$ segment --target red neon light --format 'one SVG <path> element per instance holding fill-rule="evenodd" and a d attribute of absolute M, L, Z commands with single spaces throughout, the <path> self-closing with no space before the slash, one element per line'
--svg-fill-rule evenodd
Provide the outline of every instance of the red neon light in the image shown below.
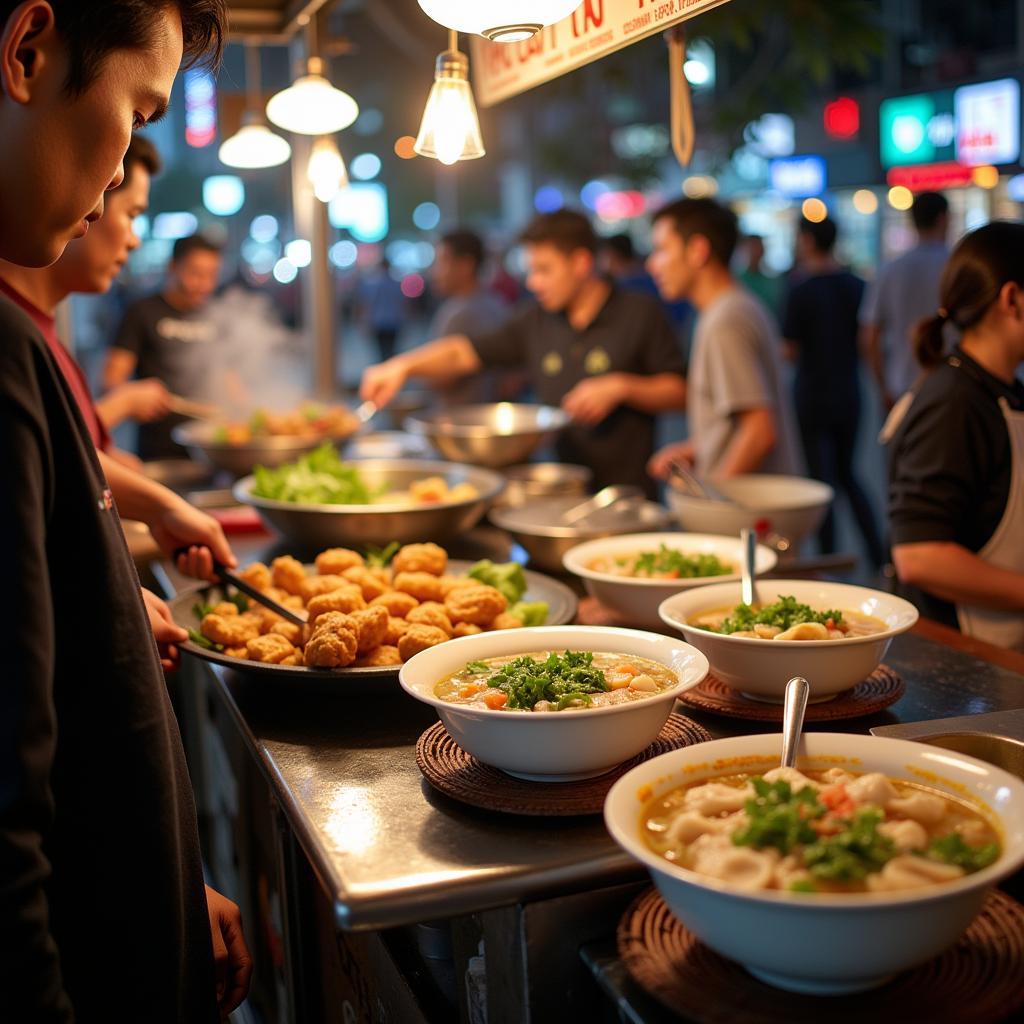
<path fill-rule="evenodd" d="M 850 97 L 840 97 L 825 105 L 823 118 L 824 130 L 830 137 L 838 139 L 852 139 L 858 135 L 860 126 L 860 105 L 856 100 Z"/>
<path fill-rule="evenodd" d="M 887 173 L 887 181 L 890 186 L 904 186 L 913 192 L 930 191 L 953 187 L 961 187 L 971 184 L 973 177 L 973 169 L 951 160 L 950 162 L 892 168 Z"/>

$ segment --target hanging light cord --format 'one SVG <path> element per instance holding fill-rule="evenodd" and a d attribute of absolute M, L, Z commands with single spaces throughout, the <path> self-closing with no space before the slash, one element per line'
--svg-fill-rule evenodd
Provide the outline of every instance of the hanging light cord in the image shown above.
<path fill-rule="evenodd" d="M 448 49 L 452 52 L 458 52 L 458 32 L 453 29 L 449 29 L 449 44 Z"/>
<path fill-rule="evenodd" d="M 260 65 L 260 55 L 258 45 L 250 41 L 246 41 L 244 50 L 245 56 L 245 64 L 247 107 L 249 111 L 258 111 L 260 107 L 261 80 Z"/>
<path fill-rule="evenodd" d="M 687 169 L 692 158 L 695 144 L 695 130 L 690 86 L 685 76 L 684 67 L 686 56 L 686 41 L 685 32 L 680 26 L 666 32 L 669 54 L 670 88 L 670 119 L 672 148 L 681 167 Z"/>

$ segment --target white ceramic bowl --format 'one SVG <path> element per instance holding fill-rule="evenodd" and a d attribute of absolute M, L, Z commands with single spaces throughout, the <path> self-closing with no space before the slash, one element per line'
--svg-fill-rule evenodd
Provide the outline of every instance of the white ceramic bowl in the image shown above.
<path fill-rule="evenodd" d="M 661 604 L 660 615 L 665 623 L 681 631 L 687 640 L 707 655 L 714 674 L 729 686 L 757 699 L 781 703 L 787 681 L 794 676 L 805 676 L 811 685 L 811 700 L 827 699 L 861 682 L 881 663 L 893 637 L 913 627 L 919 616 L 913 604 L 885 592 L 841 583 L 774 579 L 757 581 L 756 593 L 759 604 L 770 604 L 787 594 L 817 610 L 836 609 L 857 610 L 883 620 L 889 628 L 877 634 L 840 640 L 806 641 L 776 641 L 717 634 L 688 624 L 703 611 L 741 604 L 741 589 L 738 583 L 713 584 L 675 595 Z"/>
<path fill-rule="evenodd" d="M 1000 824 L 1004 839 L 1002 855 L 992 866 L 951 883 L 898 893 L 808 894 L 781 892 L 743 893 L 721 882 L 666 861 L 647 846 L 640 833 L 641 810 L 652 799 L 677 786 L 738 770 L 759 772 L 777 765 L 782 747 L 778 735 L 744 736 L 710 742 L 671 752 L 638 765 L 616 782 L 605 802 L 605 823 L 616 842 L 648 868 L 666 903 L 687 928 L 718 953 L 736 961 L 767 983 L 802 993 L 837 994 L 875 987 L 896 973 L 927 961 L 954 943 L 981 908 L 986 890 L 1024 864 L 1024 781 L 975 758 L 922 744 L 860 735 L 813 733 L 804 736 L 797 768 L 849 767 L 854 772 L 878 771 L 894 778 L 919 782 L 980 804 L 980 809 Z"/>
<path fill-rule="evenodd" d="M 834 490 L 823 482 L 800 477 L 764 474 L 748 474 L 717 482 L 716 486 L 730 501 L 711 501 L 694 498 L 670 487 L 665 490 L 668 502 L 684 530 L 735 535 L 744 527 L 756 528 L 762 532 L 773 532 L 789 540 L 793 547 L 819 527 L 834 497 Z"/>
<path fill-rule="evenodd" d="M 671 533 L 639 533 L 590 541 L 574 546 L 563 557 L 563 568 L 583 579 L 587 592 L 617 614 L 623 622 L 644 628 L 659 630 L 663 627 L 658 609 L 665 599 L 681 591 L 714 583 L 734 581 L 740 578 L 739 566 L 742 559 L 742 546 L 740 540 L 713 534 Z M 650 579 L 626 577 L 590 568 L 590 563 L 600 557 L 612 557 L 642 551 L 656 551 L 661 544 L 688 554 L 710 554 L 736 566 L 736 572 L 727 575 L 686 579 Z M 763 574 L 776 567 L 777 555 L 769 548 L 759 545 L 756 550 L 755 565 L 757 574 Z"/>
<path fill-rule="evenodd" d="M 401 667 L 400 684 L 411 696 L 435 707 L 450 736 L 465 750 L 482 761 L 515 776 L 536 781 L 563 782 L 600 775 L 644 750 L 659 735 L 679 694 L 699 684 L 708 672 L 707 659 L 691 646 L 675 638 L 627 629 L 567 626 L 493 632 L 456 639 L 417 654 Z M 437 683 L 473 660 L 551 650 L 609 652 L 647 658 L 675 670 L 679 680 L 676 686 L 647 698 L 607 707 L 550 713 L 512 713 L 443 702 L 433 694 Z"/>

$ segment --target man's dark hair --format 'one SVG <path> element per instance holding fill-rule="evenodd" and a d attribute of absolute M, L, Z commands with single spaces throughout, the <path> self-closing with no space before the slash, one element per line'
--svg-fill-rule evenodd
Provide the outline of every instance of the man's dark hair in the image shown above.
<path fill-rule="evenodd" d="M 911 210 L 911 215 L 915 228 L 919 231 L 929 231 L 935 228 L 941 217 L 948 212 L 949 204 L 944 196 L 936 192 L 922 192 L 915 197 Z"/>
<path fill-rule="evenodd" d="M 190 67 L 201 64 L 214 66 L 219 63 L 227 33 L 227 0 L 48 0 L 54 12 L 57 31 L 69 48 L 69 71 L 65 85 L 68 92 L 75 96 L 85 91 L 99 74 L 106 58 L 114 51 L 125 49 L 143 49 L 150 45 L 158 14 L 169 8 L 176 9 L 181 17 L 184 44 L 183 67 Z M 13 12 L 23 0 L 0 0 L 0 31 Z"/>
<path fill-rule="evenodd" d="M 708 198 L 677 200 L 663 207 L 654 214 L 653 221 L 669 220 L 678 234 L 686 241 L 695 234 L 707 238 L 714 258 L 726 268 L 730 264 L 739 236 L 737 218 L 728 208 Z"/>
<path fill-rule="evenodd" d="M 115 191 L 122 189 L 129 184 L 136 167 L 142 167 L 152 177 L 157 175 L 162 168 L 162 162 L 158 152 L 154 145 L 145 137 L 137 134 L 133 134 L 127 151 L 123 159 L 124 179 Z"/>
<path fill-rule="evenodd" d="M 629 235 L 621 233 L 606 238 L 602 240 L 602 246 L 618 257 L 625 261 L 633 261 L 636 257 L 636 251 L 633 242 Z"/>
<path fill-rule="evenodd" d="M 539 215 L 532 220 L 520 236 L 520 242 L 531 244 L 550 244 L 567 254 L 583 248 L 595 254 L 598 247 L 597 237 L 588 218 L 579 212 L 569 209 L 561 209 L 554 212 Z"/>
<path fill-rule="evenodd" d="M 827 217 L 819 221 L 811 221 L 805 218 L 801 220 L 798 231 L 810 239 L 816 251 L 823 254 L 829 254 L 834 247 L 838 232 L 837 227 L 834 221 Z"/>
<path fill-rule="evenodd" d="M 468 259 L 473 262 L 474 271 L 479 271 L 484 261 L 485 255 L 485 248 L 482 239 L 473 231 L 466 229 L 457 229 L 446 234 L 441 238 L 440 243 L 448 248 L 454 258 Z"/>
<path fill-rule="evenodd" d="M 187 258 L 191 253 L 200 251 L 205 252 L 211 252 L 220 255 L 223 247 L 199 233 L 177 239 L 173 244 L 171 262 L 178 262 Z"/>

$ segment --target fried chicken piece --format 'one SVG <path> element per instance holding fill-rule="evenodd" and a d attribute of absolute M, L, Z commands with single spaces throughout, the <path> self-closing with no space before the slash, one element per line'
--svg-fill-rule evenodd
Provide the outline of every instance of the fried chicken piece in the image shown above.
<path fill-rule="evenodd" d="M 442 584 L 438 576 L 425 572 L 399 572 L 394 575 L 393 585 L 395 590 L 409 594 L 419 602 L 428 601 L 442 601 L 444 597 Z"/>
<path fill-rule="evenodd" d="M 425 572 L 439 577 L 443 575 L 447 567 L 448 555 L 444 549 L 433 543 L 405 545 L 396 553 L 392 561 L 392 568 L 395 573 L 412 573 Z"/>
<path fill-rule="evenodd" d="M 294 654 L 295 648 L 293 644 L 283 636 L 275 633 L 269 633 L 249 641 L 246 648 L 248 659 L 259 662 L 277 664 Z"/>
<path fill-rule="evenodd" d="M 494 630 L 498 630 L 522 628 L 524 624 L 522 620 L 507 612 L 497 615 L 488 628 Z"/>
<path fill-rule="evenodd" d="M 348 666 L 356 659 L 358 648 L 358 638 L 357 631 L 347 617 L 339 612 L 327 612 L 323 616 L 307 642 L 304 653 L 305 664 L 310 667 L 331 668 L 339 668 Z"/>
<path fill-rule="evenodd" d="M 479 581 L 470 577 L 457 577 L 448 575 L 440 576 L 443 594 L 446 596 L 452 591 L 461 587 L 474 586 L 479 585 Z"/>
<path fill-rule="evenodd" d="M 357 566 L 346 570 L 342 575 L 344 579 L 360 587 L 365 601 L 370 602 L 390 590 L 390 584 L 385 574 L 379 569 Z"/>
<path fill-rule="evenodd" d="M 397 666 L 402 664 L 402 658 L 397 647 L 390 645 L 380 645 L 355 661 L 355 667 L 374 667 Z"/>
<path fill-rule="evenodd" d="M 226 616 L 210 613 L 203 618 L 200 627 L 201 634 L 214 643 L 220 644 L 227 648 L 245 647 L 248 641 L 260 636 L 258 624 L 249 618 L 238 615 Z"/>
<path fill-rule="evenodd" d="M 263 562 L 255 562 L 238 572 L 238 575 L 249 584 L 262 592 L 266 592 L 271 587 L 272 581 L 270 569 Z"/>
<path fill-rule="evenodd" d="M 317 573 L 321 575 L 342 575 L 346 569 L 356 567 L 362 567 L 366 564 L 363 557 L 355 551 L 344 548 L 330 548 L 317 555 L 315 563 Z"/>
<path fill-rule="evenodd" d="M 460 637 L 480 634 L 484 631 L 480 626 L 466 622 L 461 622 L 454 625 L 453 630 L 453 637 Z"/>
<path fill-rule="evenodd" d="M 409 594 L 395 590 L 391 590 L 369 602 L 373 606 L 379 605 L 385 607 L 391 616 L 397 618 L 405 618 L 410 611 L 419 605 L 419 601 Z"/>
<path fill-rule="evenodd" d="M 407 621 L 411 624 L 421 624 L 434 626 L 446 632 L 450 637 L 453 633 L 453 627 L 444 605 L 438 602 L 425 602 L 408 612 Z"/>
<path fill-rule="evenodd" d="M 234 617 L 240 614 L 238 607 L 233 602 L 227 601 L 222 601 L 213 606 L 213 613 L 225 617 Z"/>
<path fill-rule="evenodd" d="M 303 662 L 303 652 L 295 648 L 295 652 L 282 660 L 279 664 L 282 666 L 287 666 L 291 667 L 296 666 L 302 666 Z"/>
<path fill-rule="evenodd" d="M 247 657 L 247 650 L 245 646 L 241 646 L 239 647 L 226 647 L 223 652 L 226 655 L 233 658 L 244 659 Z"/>
<path fill-rule="evenodd" d="M 508 603 L 504 595 L 491 586 L 480 584 L 472 587 L 460 587 L 450 592 L 444 599 L 445 607 L 453 623 L 468 622 L 484 627 L 488 626 L 501 614 L 506 611 Z"/>
<path fill-rule="evenodd" d="M 328 593 L 321 594 L 312 598 L 307 607 L 309 621 L 315 626 L 319 617 L 328 612 L 336 612 L 347 613 L 364 609 L 366 604 L 359 587 L 353 584 L 346 583 L 341 587 Z"/>
<path fill-rule="evenodd" d="M 410 624 L 405 618 L 397 617 L 389 617 L 388 626 L 384 639 L 383 644 L 387 646 L 393 646 L 397 647 L 398 643 L 401 638 L 409 628 Z"/>
<path fill-rule="evenodd" d="M 320 576 L 310 576 L 305 579 L 300 588 L 300 595 L 307 605 L 314 598 L 350 585 L 341 575 L 322 575 Z"/>
<path fill-rule="evenodd" d="M 432 626 L 417 624 L 410 624 L 409 628 L 399 641 L 398 650 L 403 661 L 407 661 L 415 655 L 434 646 L 447 641 L 449 637 L 444 631 Z"/>
<path fill-rule="evenodd" d="M 274 622 L 266 633 L 268 635 L 280 635 L 290 642 L 294 646 L 299 646 L 302 642 L 304 634 L 303 627 L 278 617 L 278 621 Z"/>
<path fill-rule="evenodd" d="M 361 610 L 353 611 L 349 616 L 350 621 L 356 625 L 358 640 L 358 655 L 365 655 L 375 648 L 382 645 L 388 632 L 390 617 L 383 607 L 377 606 Z"/>
<path fill-rule="evenodd" d="M 273 585 L 293 595 L 301 594 L 301 586 L 306 577 L 306 571 L 303 565 L 292 556 L 281 556 L 272 561 L 272 581 Z"/>

